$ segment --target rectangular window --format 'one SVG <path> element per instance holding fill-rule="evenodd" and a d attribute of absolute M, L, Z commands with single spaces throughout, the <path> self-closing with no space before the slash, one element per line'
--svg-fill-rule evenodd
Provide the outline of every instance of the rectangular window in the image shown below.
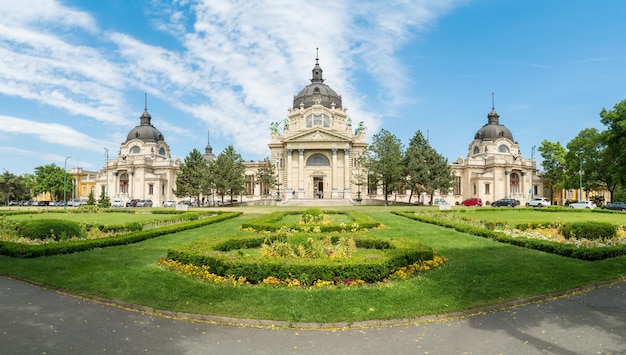
<path fill-rule="evenodd" d="M 476 195 L 477 193 L 477 186 L 475 183 L 473 186 L 473 194 Z"/>
<path fill-rule="evenodd" d="M 149 195 L 153 195 L 154 193 L 154 186 L 153 184 L 149 184 L 148 187 L 148 193 Z"/>
<path fill-rule="evenodd" d="M 533 195 L 538 195 L 538 186 L 536 185 L 534 185 L 534 188 Z"/>
<path fill-rule="evenodd" d="M 485 185 L 485 194 L 488 195 L 490 194 L 490 185 L 491 184 L 487 183 Z"/>

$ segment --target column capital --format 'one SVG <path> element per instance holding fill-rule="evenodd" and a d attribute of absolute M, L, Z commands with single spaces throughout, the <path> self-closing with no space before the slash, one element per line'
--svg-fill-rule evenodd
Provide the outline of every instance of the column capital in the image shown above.
<path fill-rule="evenodd" d="M 297 151 L 299 151 L 299 155 L 302 156 L 304 155 L 304 151 L 306 151 L 302 148 L 301 148 Z"/>
<path fill-rule="evenodd" d="M 332 148 L 332 153 L 333 155 L 337 155 L 337 153 L 338 149 L 336 148 Z"/>
<path fill-rule="evenodd" d="M 293 149 L 287 149 L 287 155 L 289 156 L 293 155 L 292 154 Z"/>

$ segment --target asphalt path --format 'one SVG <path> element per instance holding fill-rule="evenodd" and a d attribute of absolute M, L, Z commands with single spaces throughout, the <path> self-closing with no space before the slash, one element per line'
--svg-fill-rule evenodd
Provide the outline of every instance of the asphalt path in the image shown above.
<path fill-rule="evenodd" d="M 46 289 L 22 282 L 0 277 L 0 354 L 257 354 L 520 354 L 626 354 L 626 282 L 622 281 L 588 291 L 521 305 L 501 310 L 414 324 L 348 329 L 303 330 L 299 329 L 225 325 L 174 319 L 100 303 Z"/>

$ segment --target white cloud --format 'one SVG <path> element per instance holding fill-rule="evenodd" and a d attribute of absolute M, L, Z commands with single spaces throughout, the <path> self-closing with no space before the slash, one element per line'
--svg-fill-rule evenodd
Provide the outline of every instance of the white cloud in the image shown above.
<path fill-rule="evenodd" d="M 108 141 L 94 138 L 77 131 L 70 127 L 52 123 L 45 123 L 14 117 L 0 115 L 0 132 L 4 132 L 13 134 L 34 136 L 43 141 L 59 145 L 90 150 L 91 151 L 101 151 L 102 147 L 106 145 Z"/>

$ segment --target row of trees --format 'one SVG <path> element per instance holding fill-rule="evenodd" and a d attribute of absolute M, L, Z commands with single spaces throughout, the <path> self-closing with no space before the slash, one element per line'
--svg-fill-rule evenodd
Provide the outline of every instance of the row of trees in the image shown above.
<path fill-rule="evenodd" d="M 35 167 L 34 174 L 15 175 L 7 171 L 0 175 L 0 193 L 3 198 L 3 204 L 7 204 L 11 201 L 26 201 L 30 200 L 35 196 L 42 193 L 49 193 L 52 200 L 58 201 L 63 200 L 63 191 L 65 190 L 67 194 L 71 196 L 73 190 L 72 179 L 71 175 L 66 173 L 61 166 L 59 167 L 54 164 Z"/>
<path fill-rule="evenodd" d="M 626 199 L 626 194 L 623 187 L 626 182 L 626 99 L 615 105 L 612 110 L 603 109 L 600 113 L 601 123 L 608 128 L 602 132 L 595 128 L 587 128 L 580 131 L 581 132 L 563 147 L 560 142 L 543 141 L 538 149 L 543 159 L 544 180 L 553 187 L 552 194 L 559 189 L 576 189 L 581 187 L 585 191 L 596 191 L 604 188 L 609 191 L 611 201 Z"/>
<path fill-rule="evenodd" d="M 231 201 L 238 195 L 243 193 L 244 185 L 244 169 L 243 160 L 240 154 L 236 152 L 233 146 L 228 146 L 225 150 L 218 155 L 216 159 L 209 162 L 205 161 L 202 154 L 196 149 L 192 150 L 181 165 L 180 169 L 177 174 L 176 185 L 176 189 L 173 191 L 174 195 L 180 198 L 185 197 L 194 197 L 199 203 L 201 196 L 212 196 L 215 194 L 220 197 L 222 204 L 224 203 L 224 197 L 229 196 Z"/>
<path fill-rule="evenodd" d="M 388 196 L 395 192 L 404 193 L 405 189 L 410 189 L 409 204 L 414 194 L 418 195 L 424 192 L 429 194 L 431 204 L 436 190 L 447 192 L 452 187 L 453 175 L 447 159 L 437 152 L 424 137 L 422 132 L 418 130 L 409 142 L 408 147 L 405 151 L 401 141 L 387 130 L 383 129 L 373 137 L 372 142 L 366 150 L 365 163 L 369 181 L 382 188 L 386 204 L 388 200 Z"/>

